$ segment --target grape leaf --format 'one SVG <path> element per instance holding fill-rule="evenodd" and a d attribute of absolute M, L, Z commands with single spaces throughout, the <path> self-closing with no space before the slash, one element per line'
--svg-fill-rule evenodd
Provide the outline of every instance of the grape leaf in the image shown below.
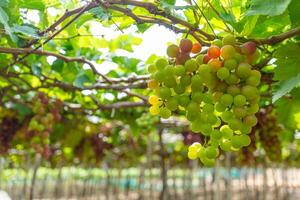
<path fill-rule="evenodd" d="M 300 48 L 297 44 L 293 43 L 289 43 L 284 45 L 283 45 L 276 50 L 274 54 L 274 58 L 276 58 L 276 62 L 274 63 L 278 66 L 274 69 L 274 79 L 277 80 L 282 81 L 287 80 L 291 78 L 300 73 Z"/>
<path fill-rule="evenodd" d="M 53 70 L 59 73 L 61 73 L 63 70 L 64 65 L 64 61 L 60 59 L 58 59 L 53 62 L 51 67 L 52 69 Z"/>
<path fill-rule="evenodd" d="M 291 1 L 292 0 L 253 0 L 252 3 L 251 7 L 246 11 L 246 15 L 248 16 L 253 15 L 263 15 L 274 16 L 282 14 L 287 8 Z"/>
<path fill-rule="evenodd" d="M 8 23 L 9 19 L 6 13 L 2 8 L 1 6 L 0 9 L 0 23 L 3 24 L 5 30 L 9 35 L 13 42 L 17 42 L 17 37 L 14 35 L 12 30 L 11 29 L 11 28 Z"/>
<path fill-rule="evenodd" d="M 7 6 L 9 2 L 9 0 L 1 0 L 0 3 L 0 7 L 7 7 Z"/>
<path fill-rule="evenodd" d="M 33 26 L 23 25 L 14 24 L 12 28 L 12 31 L 16 33 L 20 33 L 33 38 L 40 38 L 37 32 L 37 29 L 32 27 Z"/>
<path fill-rule="evenodd" d="M 282 81 L 280 84 L 280 86 L 278 90 L 273 94 L 272 101 L 273 103 L 277 101 L 280 98 L 288 93 L 297 86 L 299 85 L 300 81 L 300 74 L 297 75 L 297 76 L 290 79 L 286 81 Z"/>
<path fill-rule="evenodd" d="M 45 3 L 44 5 L 43 1 L 37 0 L 24 0 L 20 2 L 20 7 L 23 8 L 38 10 L 43 11 L 46 9 Z"/>
<path fill-rule="evenodd" d="M 290 19 L 292 26 L 292 27 L 296 27 L 300 26 L 300 19 L 299 21 L 300 15 L 300 5 L 299 0 L 292 0 L 292 1 L 289 6 L 288 8 L 289 12 Z"/>

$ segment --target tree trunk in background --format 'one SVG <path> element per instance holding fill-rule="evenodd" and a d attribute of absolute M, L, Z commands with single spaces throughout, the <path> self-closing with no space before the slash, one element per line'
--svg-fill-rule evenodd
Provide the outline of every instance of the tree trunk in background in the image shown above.
<path fill-rule="evenodd" d="M 31 181 L 30 190 L 29 196 L 29 200 L 33 200 L 34 198 L 34 193 L 36 178 L 39 167 L 41 163 L 41 157 L 38 155 L 37 154 L 35 161 L 35 165 L 33 169 L 33 173 Z"/>
<path fill-rule="evenodd" d="M 162 138 L 163 130 L 164 129 L 160 128 L 158 130 L 159 140 L 160 154 L 161 160 L 160 165 L 161 169 L 161 173 L 162 189 L 160 193 L 159 199 L 162 200 L 166 200 L 168 195 L 167 186 L 167 172 L 165 158 L 165 154 L 163 140 Z"/>

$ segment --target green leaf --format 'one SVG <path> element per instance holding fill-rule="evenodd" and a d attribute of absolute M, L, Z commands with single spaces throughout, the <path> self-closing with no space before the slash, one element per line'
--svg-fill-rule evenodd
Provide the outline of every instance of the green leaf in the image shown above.
<path fill-rule="evenodd" d="M 36 65 L 34 63 L 31 68 L 32 71 L 34 75 L 39 76 L 41 76 L 41 72 L 42 70 L 40 69 L 42 68 Z"/>
<path fill-rule="evenodd" d="M 240 33 L 243 35 L 247 36 L 251 34 L 256 25 L 257 21 L 259 17 L 257 16 L 249 16 L 247 19 L 246 23 L 245 24 L 242 32 Z"/>
<path fill-rule="evenodd" d="M 9 0 L 1 0 L 0 3 L 0 7 L 7 7 L 9 2 Z"/>
<path fill-rule="evenodd" d="M 300 5 L 299 0 L 292 0 L 292 2 L 290 4 L 288 8 L 289 12 L 290 19 L 292 26 L 292 27 L 296 27 L 300 26 Z"/>
<path fill-rule="evenodd" d="M 0 7 L 0 23 L 3 24 L 5 30 L 9 35 L 13 42 L 17 42 L 17 37 L 14 35 L 12 30 L 11 29 L 11 28 L 8 23 L 9 19 L 5 11 Z"/>
<path fill-rule="evenodd" d="M 297 44 L 293 43 L 289 43 L 279 47 L 275 52 L 274 54 L 274 58 L 276 58 L 276 62 L 274 63 L 278 66 L 274 69 L 274 78 L 275 80 L 284 81 L 289 79 L 300 73 L 300 48 Z"/>
<path fill-rule="evenodd" d="M 38 10 L 43 11 L 46 9 L 45 3 L 44 5 L 43 1 L 39 0 L 24 0 L 20 2 L 20 7 L 23 8 Z"/>
<path fill-rule="evenodd" d="M 58 59 L 54 61 L 51 67 L 51 69 L 59 73 L 62 73 L 64 66 L 64 61 L 60 59 Z"/>
<path fill-rule="evenodd" d="M 252 0 L 250 9 L 247 10 L 246 13 L 247 16 L 256 15 L 263 15 L 274 16 L 282 14 L 287 8 L 291 0 Z"/>
<path fill-rule="evenodd" d="M 103 21 L 104 20 L 106 20 L 110 18 L 111 16 L 107 11 L 99 6 L 97 7 L 96 7 L 90 10 L 89 12 L 96 16 L 98 18 Z"/>
<path fill-rule="evenodd" d="M 300 81 L 300 74 L 297 75 L 297 76 L 290 79 L 286 81 L 281 82 L 280 85 L 279 89 L 273 94 L 272 101 L 273 103 L 277 101 L 280 98 L 288 93 L 297 86 L 299 85 Z"/>
<path fill-rule="evenodd" d="M 12 28 L 12 31 L 16 33 L 20 33 L 33 38 L 40 38 L 37 32 L 37 29 L 31 26 L 27 25 L 22 25 L 14 24 Z"/>
<path fill-rule="evenodd" d="M 90 84 L 94 82 L 95 81 L 90 79 L 92 78 L 87 74 L 85 73 L 87 72 L 83 71 L 79 73 L 76 77 L 74 81 L 73 85 L 77 87 L 83 88 L 86 84 L 90 83 Z"/>

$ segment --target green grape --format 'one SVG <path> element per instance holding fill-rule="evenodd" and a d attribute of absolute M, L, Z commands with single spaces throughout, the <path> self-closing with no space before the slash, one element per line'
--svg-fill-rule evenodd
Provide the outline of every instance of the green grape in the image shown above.
<path fill-rule="evenodd" d="M 247 125 L 251 127 L 255 126 L 257 123 L 257 117 L 256 119 L 255 115 L 249 115 L 245 117 L 244 116 L 243 122 Z"/>
<path fill-rule="evenodd" d="M 188 151 L 197 151 L 203 146 L 198 142 L 194 142 L 193 144 L 189 146 Z"/>
<path fill-rule="evenodd" d="M 200 105 L 195 102 L 191 101 L 188 105 L 186 109 L 188 110 L 186 111 L 195 112 L 199 112 L 199 108 L 201 108 L 198 106 Z"/>
<path fill-rule="evenodd" d="M 242 126 L 240 130 L 239 130 L 241 134 L 249 134 L 250 133 L 252 128 L 250 128 L 252 127 L 245 124 L 242 124 Z"/>
<path fill-rule="evenodd" d="M 213 114 L 209 114 L 207 117 L 207 122 L 212 125 L 216 124 L 218 120 L 218 118 Z"/>
<path fill-rule="evenodd" d="M 214 159 L 210 159 L 206 157 L 201 157 L 200 159 L 203 164 L 207 167 L 213 167 L 215 164 L 215 160 Z"/>
<path fill-rule="evenodd" d="M 220 80 L 224 80 L 229 77 L 230 73 L 228 69 L 223 67 L 224 68 L 220 68 L 217 72 L 217 76 Z"/>
<path fill-rule="evenodd" d="M 211 70 L 212 69 L 208 66 L 210 65 L 204 64 L 203 64 L 199 66 L 198 71 L 199 75 L 201 75 L 203 76 L 204 79 L 206 75 L 210 74 Z"/>
<path fill-rule="evenodd" d="M 234 99 L 233 102 L 235 106 L 242 106 L 246 104 L 246 97 L 242 95 L 236 95 L 235 97 L 234 95 Z"/>
<path fill-rule="evenodd" d="M 241 81 L 240 80 L 235 74 L 230 74 L 228 78 L 225 80 L 227 84 L 232 85 L 237 84 Z"/>
<path fill-rule="evenodd" d="M 165 73 L 169 76 L 173 76 L 175 71 L 175 68 L 171 65 L 167 65 L 164 69 Z"/>
<path fill-rule="evenodd" d="M 240 63 L 238 67 L 236 73 L 240 78 L 246 79 L 248 76 L 249 78 L 249 76 L 251 72 L 251 65 L 250 65 L 247 63 Z"/>
<path fill-rule="evenodd" d="M 217 148 L 213 146 L 208 146 L 205 150 L 205 154 L 207 158 L 211 159 L 215 158 L 219 155 L 219 151 L 218 148 Z"/>
<path fill-rule="evenodd" d="M 159 114 L 162 118 L 167 119 L 171 116 L 171 112 L 168 108 L 164 107 L 163 107 L 161 108 L 160 109 Z"/>
<path fill-rule="evenodd" d="M 233 104 L 233 97 L 229 94 L 223 94 L 220 99 L 220 103 L 221 103 L 226 106 L 228 107 L 231 106 L 232 102 Z"/>
<path fill-rule="evenodd" d="M 201 124 L 201 122 L 200 124 L 198 120 L 194 121 L 191 123 L 191 130 L 196 133 L 200 133 L 201 131 L 201 127 L 202 129 Z"/>
<path fill-rule="evenodd" d="M 204 96 L 202 92 L 193 92 L 191 97 L 192 101 L 193 101 L 200 104 L 203 100 Z"/>
<path fill-rule="evenodd" d="M 186 88 L 184 88 L 186 87 L 180 84 L 177 85 L 173 88 L 175 93 L 178 94 L 183 94 L 184 93 Z"/>
<path fill-rule="evenodd" d="M 215 124 L 214 123 L 212 127 L 219 127 L 221 124 L 222 123 L 220 118 L 218 117 L 216 117 L 217 120 Z"/>
<path fill-rule="evenodd" d="M 237 131 L 235 130 L 240 130 L 242 126 L 243 125 L 241 120 L 237 119 L 233 119 L 235 118 L 231 119 L 228 121 L 228 124 L 229 126 L 232 130 Z"/>
<path fill-rule="evenodd" d="M 248 100 L 252 100 L 258 97 L 259 93 L 257 89 L 258 88 L 256 88 L 252 86 L 247 85 L 243 87 L 241 91 L 242 95 L 244 95 Z"/>
<path fill-rule="evenodd" d="M 214 105 L 212 104 L 207 103 L 203 106 L 202 110 L 203 108 L 203 112 L 205 112 L 211 114 L 214 112 Z"/>
<path fill-rule="evenodd" d="M 198 156 L 197 152 L 189 151 L 188 152 L 188 158 L 192 160 L 194 160 L 198 158 Z"/>
<path fill-rule="evenodd" d="M 224 111 L 221 115 L 221 119 L 225 122 L 227 122 L 233 118 L 234 116 L 232 112 L 230 111 Z"/>
<path fill-rule="evenodd" d="M 195 59 L 189 59 L 191 60 L 187 60 L 184 65 L 187 72 L 193 72 L 197 70 L 199 66 L 198 65 Z"/>
<path fill-rule="evenodd" d="M 212 89 L 216 87 L 218 82 L 218 77 L 217 79 L 216 75 L 212 74 L 208 74 L 210 75 L 207 75 L 205 79 L 203 79 L 204 84 L 210 89 Z"/>
<path fill-rule="evenodd" d="M 229 87 L 228 85 L 227 92 L 227 93 L 233 96 L 235 96 L 239 94 L 240 94 L 241 91 L 239 87 L 235 85 L 230 85 Z"/>
<path fill-rule="evenodd" d="M 203 60 L 204 56 L 203 54 L 199 54 L 196 58 L 196 61 L 198 65 L 199 65 L 203 64 Z"/>
<path fill-rule="evenodd" d="M 213 103 L 213 101 L 212 94 L 210 93 L 204 93 L 203 100 L 204 103 Z"/>
<path fill-rule="evenodd" d="M 252 86 L 258 86 L 260 82 L 260 79 L 254 76 L 251 76 L 246 79 L 246 84 Z"/>
<path fill-rule="evenodd" d="M 231 45 L 224 45 L 221 49 L 221 57 L 226 60 L 226 59 L 230 59 L 231 58 L 235 55 L 236 51 L 234 47 Z"/>
<path fill-rule="evenodd" d="M 198 158 L 204 157 L 205 155 L 205 148 L 202 146 L 198 148 L 198 153 L 197 154 Z"/>
<path fill-rule="evenodd" d="M 177 86 L 176 79 L 172 76 L 167 76 L 164 81 L 165 86 L 169 88 L 173 88 Z"/>
<path fill-rule="evenodd" d="M 218 140 L 222 138 L 222 133 L 218 130 L 213 130 L 211 133 L 211 138 Z"/>
<path fill-rule="evenodd" d="M 194 111 L 192 111 L 188 110 L 186 114 L 186 116 L 187 120 L 191 121 L 191 122 L 196 120 L 198 116 L 198 115 L 199 114 Z"/>
<path fill-rule="evenodd" d="M 180 106 L 184 107 L 188 106 L 189 102 L 190 104 L 190 99 L 188 95 L 182 95 L 178 97 L 178 102 Z"/>
<path fill-rule="evenodd" d="M 202 82 L 202 78 L 198 75 L 194 75 L 191 80 L 191 88 L 193 92 L 198 91 L 202 91 L 203 89 Z"/>
<path fill-rule="evenodd" d="M 168 64 L 168 61 L 166 59 L 162 58 L 161 58 L 157 60 L 155 64 L 157 69 L 160 70 L 164 69 Z"/>
<path fill-rule="evenodd" d="M 246 116 L 247 114 L 247 110 L 245 108 L 241 107 L 234 107 L 233 110 L 233 112 L 237 119 L 238 118 L 240 119 Z"/>
<path fill-rule="evenodd" d="M 185 67 L 182 65 L 176 65 L 176 67 L 174 69 L 174 74 L 178 76 L 184 76 L 186 73 Z"/>
<path fill-rule="evenodd" d="M 229 84 L 224 83 L 226 82 L 220 81 L 218 83 L 217 81 L 216 89 L 215 87 L 214 91 L 225 93 L 227 89 L 228 85 Z"/>
<path fill-rule="evenodd" d="M 229 60 L 225 60 L 224 63 L 224 67 L 228 69 L 228 70 L 232 70 L 236 68 L 238 66 L 238 62 L 234 59 L 227 59 Z"/>
<path fill-rule="evenodd" d="M 158 115 L 160 111 L 159 106 L 155 105 L 154 105 L 152 106 L 151 106 L 149 110 L 150 114 L 154 115 Z"/>
<path fill-rule="evenodd" d="M 251 104 L 248 108 L 247 112 L 249 113 L 247 114 L 254 114 L 258 112 L 259 110 L 259 106 L 256 102 L 256 104 Z"/>
<path fill-rule="evenodd" d="M 156 66 L 152 64 L 153 65 L 149 65 L 148 68 L 148 72 L 152 74 L 157 71 Z"/>
<path fill-rule="evenodd" d="M 166 106 L 169 110 L 174 111 L 178 108 L 178 105 L 177 98 L 173 97 L 167 100 L 169 101 L 166 102 Z"/>
<path fill-rule="evenodd" d="M 158 91 L 159 97 L 163 99 L 167 99 L 171 97 L 171 92 L 170 88 L 164 87 L 162 87 L 158 89 Z"/>
<path fill-rule="evenodd" d="M 240 135 L 240 139 L 242 142 L 242 146 L 249 146 L 251 142 L 251 140 L 249 136 L 244 134 L 242 135 Z"/>
<path fill-rule="evenodd" d="M 222 132 L 222 137 L 225 139 L 230 139 L 233 135 L 233 130 L 227 125 L 223 125 L 220 129 L 221 134 Z"/>
<path fill-rule="evenodd" d="M 218 101 L 215 105 L 215 108 L 217 112 L 222 112 L 226 110 L 226 106 L 219 102 Z"/>
<path fill-rule="evenodd" d="M 180 80 L 180 84 L 183 86 L 187 86 L 191 84 L 191 77 L 189 75 L 185 75 L 181 77 Z"/>
<path fill-rule="evenodd" d="M 209 136 L 212 131 L 212 128 L 210 124 L 204 123 L 202 124 L 201 125 L 201 131 L 203 135 Z"/>
<path fill-rule="evenodd" d="M 211 42 L 211 44 L 219 47 L 220 49 L 222 46 L 222 41 L 219 39 L 215 39 L 215 40 Z"/>
<path fill-rule="evenodd" d="M 226 45 L 233 45 L 234 46 L 236 42 L 235 37 L 232 35 L 229 35 L 225 36 L 222 40 L 223 46 Z"/>
<path fill-rule="evenodd" d="M 217 103 L 220 99 L 223 94 L 222 92 L 214 92 L 213 95 L 213 99 L 214 103 Z"/>
<path fill-rule="evenodd" d="M 231 139 L 231 144 L 233 148 L 240 149 L 243 145 L 243 141 L 242 140 L 243 138 L 239 135 L 234 135 Z"/>
<path fill-rule="evenodd" d="M 231 141 L 229 140 L 222 140 L 220 143 L 220 148 L 224 151 L 230 151 L 231 149 Z"/>
<path fill-rule="evenodd" d="M 246 56 L 238 53 L 237 52 L 234 56 L 234 59 L 238 60 L 236 61 L 240 63 L 245 61 L 246 60 Z"/>

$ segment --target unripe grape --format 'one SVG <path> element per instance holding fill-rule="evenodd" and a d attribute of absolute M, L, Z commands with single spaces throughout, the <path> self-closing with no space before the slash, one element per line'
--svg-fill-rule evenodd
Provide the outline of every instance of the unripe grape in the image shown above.
<path fill-rule="evenodd" d="M 192 77 L 191 84 L 191 88 L 193 92 L 198 91 L 202 91 L 203 87 L 202 83 L 203 83 L 202 79 L 199 75 L 195 75 Z"/>
<path fill-rule="evenodd" d="M 177 85 L 175 77 L 171 76 L 167 76 L 164 81 L 165 86 L 169 88 L 173 88 Z"/>
<path fill-rule="evenodd" d="M 204 135 L 209 136 L 212 131 L 212 129 L 211 125 L 207 123 L 203 123 L 202 125 L 201 123 L 201 133 Z"/>
<path fill-rule="evenodd" d="M 148 100 L 148 102 L 152 105 L 157 105 L 159 102 L 159 98 L 157 96 L 153 95 L 151 95 Z"/>
<path fill-rule="evenodd" d="M 233 130 L 236 131 L 236 130 L 240 130 L 242 126 L 242 122 L 240 120 L 236 119 L 230 119 L 228 122 L 229 127 Z"/>
<path fill-rule="evenodd" d="M 231 149 L 231 141 L 229 140 L 222 140 L 220 143 L 220 148 L 224 151 L 230 151 Z"/>
<path fill-rule="evenodd" d="M 199 104 L 198 104 L 195 102 L 191 101 L 188 105 L 186 109 L 188 110 L 186 111 L 197 112 L 199 111 Z"/>
<path fill-rule="evenodd" d="M 241 91 L 239 87 L 235 85 L 230 85 L 229 87 L 228 85 L 227 92 L 227 93 L 233 96 L 235 96 L 239 94 L 240 94 Z"/>
<path fill-rule="evenodd" d="M 247 110 L 248 114 L 254 114 L 259 111 L 259 106 L 256 102 L 256 104 L 251 104 L 248 108 Z"/>
<path fill-rule="evenodd" d="M 245 108 L 241 107 L 234 107 L 233 110 L 234 115 L 238 118 L 240 119 L 246 116 L 247 114 L 247 110 Z"/>
<path fill-rule="evenodd" d="M 237 84 L 241 81 L 240 80 L 235 74 L 230 74 L 228 78 L 225 80 L 227 84 L 232 85 Z"/>
<path fill-rule="evenodd" d="M 221 134 L 222 132 L 222 137 L 226 139 L 228 139 L 232 138 L 233 134 L 233 130 L 227 125 L 223 125 L 220 129 Z"/>
<path fill-rule="evenodd" d="M 157 70 L 156 66 L 152 64 L 153 65 L 149 65 L 148 68 L 148 72 L 152 74 L 157 71 Z"/>
<path fill-rule="evenodd" d="M 184 86 L 180 84 L 177 85 L 173 88 L 175 93 L 178 94 L 183 94 L 185 91 L 185 86 Z"/>
<path fill-rule="evenodd" d="M 247 63 L 241 63 L 238 67 L 236 72 L 239 77 L 244 79 L 250 76 L 251 70 L 251 65 L 250 65 Z"/>
<path fill-rule="evenodd" d="M 249 115 L 245 117 L 244 116 L 243 122 L 247 125 L 252 127 L 256 125 L 257 123 L 257 117 L 256 119 L 255 115 Z"/>
<path fill-rule="evenodd" d="M 202 146 L 198 148 L 198 154 L 197 152 L 198 158 L 200 158 L 205 156 L 205 148 Z"/>
<path fill-rule="evenodd" d="M 256 98 L 257 98 L 257 97 L 259 93 L 257 89 L 258 88 L 256 88 L 252 86 L 247 85 L 243 87 L 241 91 L 242 95 L 244 95 L 248 100 L 252 100 Z"/>
<path fill-rule="evenodd" d="M 247 55 L 255 53 L 256 49 L 256 44 L 254 42 L 250 41 L 245 43 L 241 46 L 241 51 L 242 53 Z"/>
<path fill-rule="evenodd" d="M 211 146 L 210 146 L 205 149 L 205 153 L 206 157 L 211 159 L 215 158 L 219 155 L 219 151 L 218 148 Z"/>
<path fill-rule="evenodd" d="M 191 51 L 192 53 L 196 54 L 200 52 L 202 48 L 202 45 L 200 43 L 196 43 L 194 44 L 193 45 Z"/>
<path fill-rule="evenodd" d="M 157 81 L 161 83 L 163 82 L 167 74 L 166 74 L 164 70 L 159 71 L 155 72 L 155 75 L 154 73 L 153 78 Z"/>
<path fill-rule="evenodd" d="M 214 70 L 214 72 L 221 68 L 223 64 L 220 60 L 216 59 L 211 59 L 208 63 L 208 64 L 211 68 L 213 72 Z"/>
<path fill-rule="evenodd" d="M 209 103 L 205 103 L 207 104 L 204 104 L 203 108 L 202 106 L 203 112 L 205 112 L 211 114 L 213 114 L 214 110 L 214 105 Z"/>
<path fill-rule="evenodd" d="M 200 65 L 198 69 L 199 75 L 201 75 L 205 78 L 209 73 L 210 75 L 211 69 L 207 64 L 203 64 L 201 65 Z"/>
<path fill-rule="evenodd" d="M 249 146 L 251 142 L 251 140 L 249 136 L 244 134 L 242 134 L 241 136 L 240 134 L 240 139 L 242 142 L 242 146 Z"/>
<path fill-rule="evenodd" d="M 157 89 L 159 86 L 159 82 L 155 80 L 151 79 L 153 80 L 149 80 L 147 84 L 148 88 L 151 89 Z"/>
<path fill-rule="evenodd" d="M 230 121 L 233 117 L 233 113 L 229 111 L 224 111 L 221 115 L 222 120 L 225 122 L 226 122 Z"/>
<path fill-rule="evenodd" d="M 168 45 L 167 51 L 167 55 L 172 58 L 173 58 L 177 57 L 180 51 L 179 47 L 177 45 L 173 44 L 169 46 Z"/>
<path fill-rule="evenodd" d="M 204 55 L 202 54 L 200 54 L 196 57 L 196 61 L 198 65 L 204 64 L 203 63 Z"/>
<path fill-rule="evenodd" d="M 167 75 L 167 76 L 171 76 L 174 75 L 175 68 L 171 65 L 167 65 L 163 70 L 164 70 Z"/>
<path fill-rule="evenodd" d="M 198 156 L 197 152 L 189 151 L 188 152 L 188 158 L 192 160 L 194 160 L 198 158 Z"/>
<path fill-rule="evenodd" d="M 193 44 L 191 40 L 187 39 L 183 39 L 180 41 L 180 45 L 179 46 L 182 52 L 190 52 L 192 50 Z"/>
<path fill-rule="evenodd" d="M 215 108 L 217 112 L 222 112 L 226 110 L 226 106 L 222 104 L 219 102 L 218 101 L 215 105 Z"/>
<path fill-rule="evenodd" d="M 163 58 L 160 58 L 156 61 L 155 65 L 158 70 L 162 70 L 163 69 L 168 65 L 168 61 L 167 60 Z"/>
<path fill-rule="evenodd" d="M 155 105 L 156 106 L 151 106 L 149 110 L 150 114 L 154 115 L 158 115 L 160 111 L 159 107 Z"/>
<path fill-rule="evenodd" d="M 177 109 L 178 105 L 177 99 L 174 97 L 171 98 L 167 100 L 169 101 L 166 102 L 166 106 L 169 110 L 174 111 Z"/>
<path fill-rule="evenodd" d="M 161 87 L 158 91 L 159 97 L 161 97 L 163 99 L 167 99 L 171 97 L 171 90 L 169 88 L 165 87 Z"/>
<path fill-rule="evenodd" d="M 237 148 L 235 149 L 239 149 L 243 146 L 243 142 L 242 139 L 244 138 L 240 138 L 242 137 L 238 135 L 234 135 L 231 139 L 231 143 L 232 147 Z"/>
<path fill-rule="evenodd" d="M 220 48 L 216 46 L 210 46 L 208 49 L 207 56 L 208 54 L 209 58 L 218 58 L 219 57 L 221 52 L 220 53 Z"/>
<path fill-rule="evenodd" d="M 226 36 L 222 39 L 223 46 L 224 45 L 233 45 L 234 46 L 236 42 L 235 37 L 232 35 L 228 35 Z"/>
<path fill-rule="evenodd" d="M 185 107 L 189 104 L 190 100 L 189 96 L 187 95 L 182 95 L 178 97 L 178 102 L 180 106 Z"/>
<path fill-rule="evenodd" d="M 167 119 L 171 116 L 171 112 L 168 108 L 164 107 L 162 107 L 159 112 L 159 114 L 162 118 Z"/>
<path fill-rule="evenodd" d="M 224 67 L 225 67 L 230 70 L 231 70 L 235 69 L 238 65 L 238 62 L 234 59 L 227 59 L 229 60 L 225 60 L 224 63 Z"/>
<path fill-rule="evenodd" d="M 198 65 L 196 61 L 197 60 L 191 59 L 189 61 L 188 59 L 185 63 L 185 65 L 184 65 L 187 72 L 193 72 L 197 70 L 199 66 Z"/>
<path fill-rule="evenodd" d="M 246 97 L 242 95 L 239 94 L 239 95 L 234 96 L 234 100 L 233 101 L 235 106 L 242 106 L 246 104 Z"/>
<path fill-rule="evenodd" d="M 225 94 L 223 95 L 222 95 L 220 99 L 220 103 L 221 103 L 226 106 L 231 106 L 231 105 L 233 101 L 233 97 L 229 94 Z"/>
<path fill-rule="evenodd" d="M 187 86 L 191 84 L 191 77 L 189 75 L 185 75 L 181 77 L 180 80 L 180 84 L 183 86 Z"/>
<path fill-rule="evenodd" d="M 234 55 L 234 59 L 236 59 L 239 63 L 244 62 L 247 60 L 247 57 L 244 55 L 237 53 Z"/>
<path fill-rule="evenodd" d="M 200 159 L 203 164 L 207 167 L 213 167 L 215 164 L 215 160 L 214 159 L 210 159 L 206 157 L 201 157 Z"/>
<path fill-rule="evenodd" d="M 186 73 L 185 67 L 182 65 L 176 65 L 174 69 L 174 74 L 178 76 L 184 76 Z"/>
<path fill-rule="evenodd" d="M 211 44 L 215 46 L 218 46 L 220 49 L 222 46 L 222 41 L 218 39 L 215 39 L 214 42 L 213 40 Z"/>
<path fill-rule="evenodd" d="M 200 104 L 202 101 L 204 97 L 203 93 L 201 92 L 193 92 L 191 97 L 192 101 L 193 101 Z"/>
<path fill-rule="evenodd" d="M 252 127 L 245 124 L 244 123 L 239 131 L 242 133 L 240 134 L 249 134 L 251 131 Z"/>
<path fill-rule="evenodd" d="M 196 120 L 197 121 L 193 121 L 191 124 L 191 130 L 196 133 L 200 133 L 201 131 L 201 123 L 200 123 Z"/>
<path fill-rule="evenodd" d="M 218 140 L 222 138 L 222 133 L 218 130 L 213 130 L 211 134 L 211 138 Z"/>
<path fill-rule="evenodd" d="M 186 116 L 187 120 L 189 120 L 191 122 L 195 121 L 198 116 L 198 113 L 197 113 L 193 111 L 187 111 Z"/>
<path fill-rule="evenodd" d="M 235 52 L 236 52 L 234 47 L 230 45 L 226 45 L 222 47 L 221 50 L 221 57 L 226 60 L 232 58 L 234 56 Z"/>
<path fill-rule="evenodd" d="M 220 68 L 217 72 L 217 77 L 221 80 L 223 80 L 229 77 L 230 73 L 228 69 L 223 67 L 224 68 Z"/>
<path fill-rule="evenodd" d="M 213 95 L 213 100 L 215 103 L 218 102 L 223 94 L 222 92 L 214 92 Z"/>

